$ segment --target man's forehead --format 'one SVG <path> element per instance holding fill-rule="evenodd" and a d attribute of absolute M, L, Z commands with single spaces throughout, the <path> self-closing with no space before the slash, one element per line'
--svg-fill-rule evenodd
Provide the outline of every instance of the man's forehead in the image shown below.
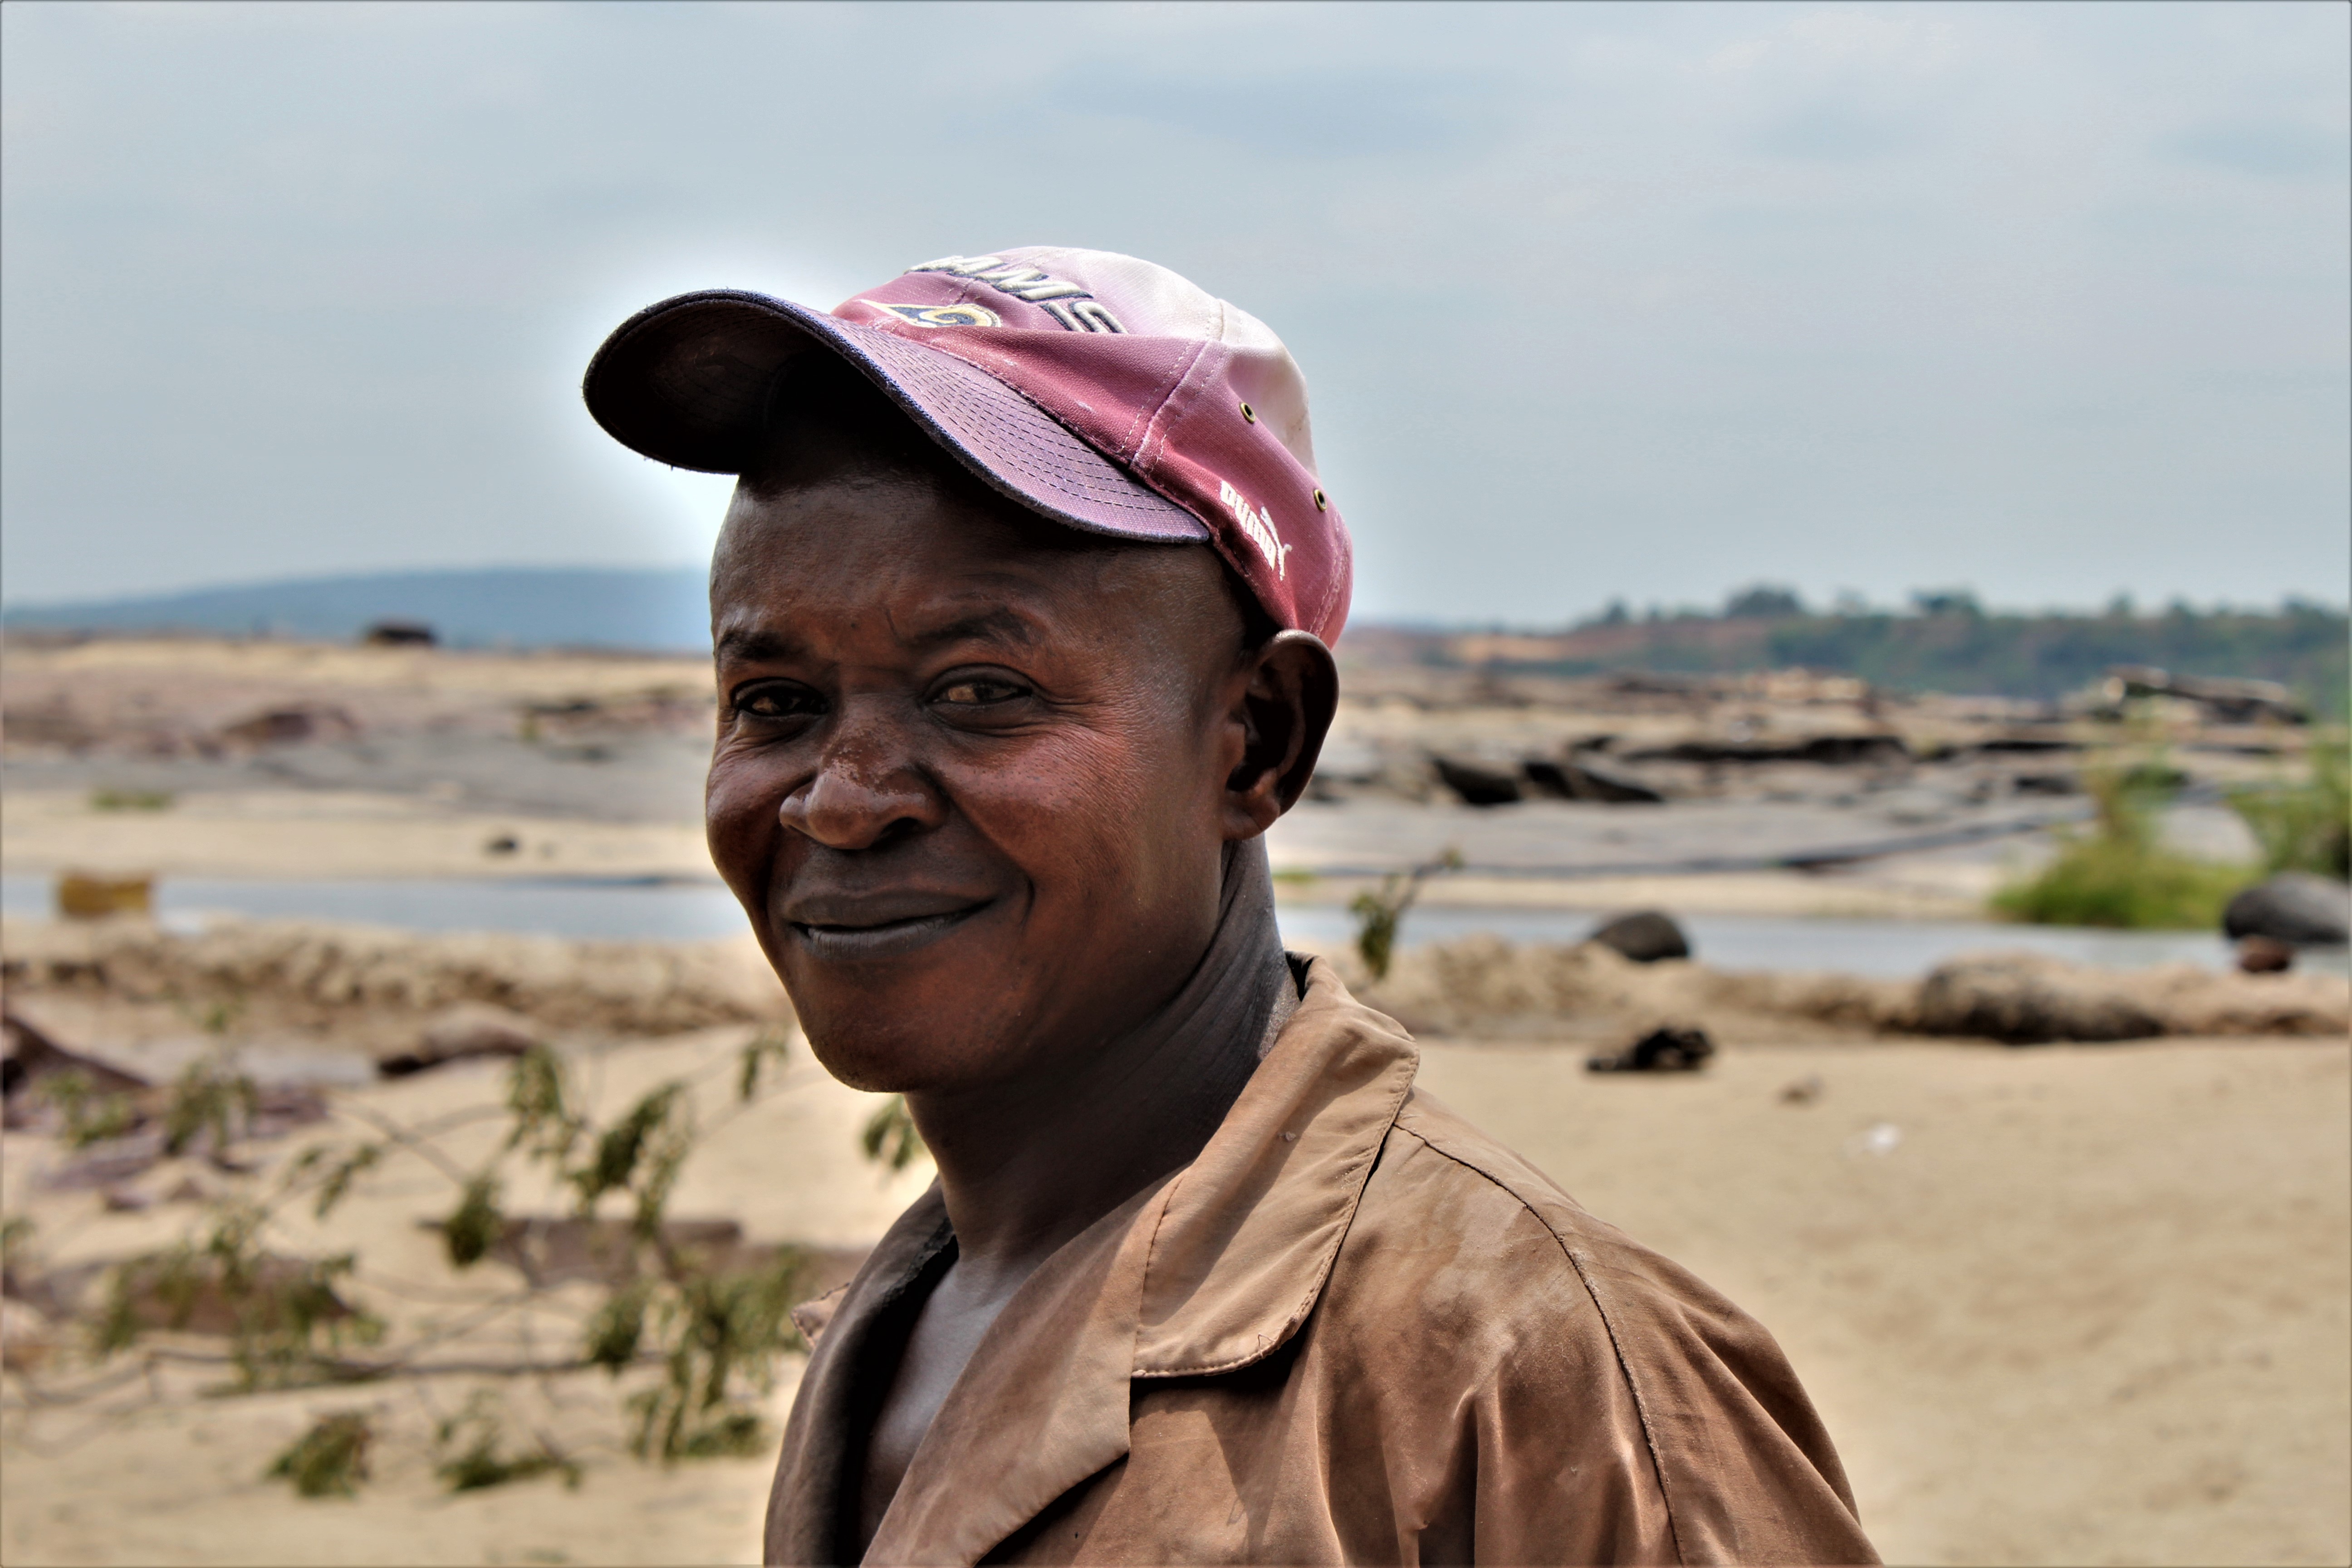
<path fill-rule="evenodd" d="M 1053 614 L 1015 597 L 958 587 L 908 605 L 845 603 L 818 595 L 786 605 L 731 606 L 719 615 L 716 648 L 719 658 L 756 658 L 805 654 L 845 636 L 879 636 L 917 653 L 956 643 L 984 642 L 1027 649 L 1047 643 L 1066 629 Z"/>

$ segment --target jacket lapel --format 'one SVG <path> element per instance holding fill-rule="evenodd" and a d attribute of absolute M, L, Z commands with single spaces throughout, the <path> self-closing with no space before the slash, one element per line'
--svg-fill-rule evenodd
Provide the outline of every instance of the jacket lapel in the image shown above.
<path fill-rule="evenodd" d="M 1413 1079 L 1419 1055 L 1400 1026 L 1354 1000 L 1324 963 L 1310 969 L 1307 995 L 1208 1144 L 1174 1184 L 1149 1257 L 1133 1371 L 1136 1377 L 1174 1377 L 1229 1372 L 1267 1355 L 1295 1334 L 1310 1313 L 1353 1216 L 1363 1188 Z"/>
<path fill-rule="evenodd" d="M 952 1239 L 940 1187 L 935 1183 L 891 1227 L 835 1304 L 812 1352 L 788 1421 L 767 1512 L 763 1557 L 771 1564 L 831 1564 L 840 1561 L 837 1531 L 843 1510 L 844 1489 L 857 1479 L 845 1474 L 850 1438 L 860 1427 L 853 1410 L 863 1353 L 876 1321 L 921 1274 L 925 1267 Z"/>
<path fill-rule="evenodd" d="M 973 1563 L 1059 1497 L 1128 1453 L 1129 1384 L 1144 1259 L 1167 1186 L 1163 1181 L 1137 1194 L 1050 1257 L 1007 1303 L 975 1352 L 917 1450 L 866 1555 L 868 1563 L 911 1565 Z"/>

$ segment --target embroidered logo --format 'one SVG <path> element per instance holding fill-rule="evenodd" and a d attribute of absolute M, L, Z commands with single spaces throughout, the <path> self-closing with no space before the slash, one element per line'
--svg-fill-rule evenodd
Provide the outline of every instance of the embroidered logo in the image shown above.
<path fill-rule="evenodd" d="M 970 258 L 954 255 L 909 268 L 908 272 L 941 272 L 982 282 L 1002 293 L 1045 309 L 1066 331 L 1123 333 L 1126 330 L 1118 319 L 1079 285 L 1054 278 L 1034 266 L 1008 262 L 996 255 Z M 985 323 L 955 323 L 1002 325 L 992 319 Z M 904 307 L 888 307 L 903 312 Z"/>
<path fill-rule="evenodd" d="M 1278 578 L 1286 580 L 1286 555 L 1292 546 L 1281 542 L 1268 512 L 1255 508 L 1227 481 L 1220 480 L 1220 501 L 1232 510 L 1242 531 L 1256 546 L 1268 562 L 1276 567 Z"/>
<path fill-rule="evenodd" d="M 929 328 L 968 326 L 999 327 L 1003 323 L 998 315 L 983 307 L 968 303 L 940 306 L 929 306 L 878 302 L 881 308 L 911 323 Z"/>

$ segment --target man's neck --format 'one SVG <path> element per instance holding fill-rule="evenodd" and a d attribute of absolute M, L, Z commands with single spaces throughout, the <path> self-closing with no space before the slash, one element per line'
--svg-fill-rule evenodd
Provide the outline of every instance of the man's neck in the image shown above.
<path fill-rule="evenodd" d="M 959 1254 L 957 1268 L 983 1295 L 1003 1299 L 1055 1249 L 1155 1179 L 1191 1162 L 1220 1124 L 1297 999 L 1275 920 L 1272 882 L 1262 838 L 1226 846 L 1218 925 L 1205 953 L 1178 994 L 1149 1019 L 1077 1063 L 1031 1081 L 964 1094 L 909 1096 L 910 1109 L 936 1161 Z"/>

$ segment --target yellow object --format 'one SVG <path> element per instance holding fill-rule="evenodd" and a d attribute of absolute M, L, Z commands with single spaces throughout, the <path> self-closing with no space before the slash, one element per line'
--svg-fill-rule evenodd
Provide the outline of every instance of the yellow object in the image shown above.
<path fill-rule="evenodd" d="M 68 871 L 57 882 L 56 899 L 58 914 L 67 919 L 93 920 L 121 913 L 151 913 L 154 878 L 151 875 L 110 877 Z"/>

